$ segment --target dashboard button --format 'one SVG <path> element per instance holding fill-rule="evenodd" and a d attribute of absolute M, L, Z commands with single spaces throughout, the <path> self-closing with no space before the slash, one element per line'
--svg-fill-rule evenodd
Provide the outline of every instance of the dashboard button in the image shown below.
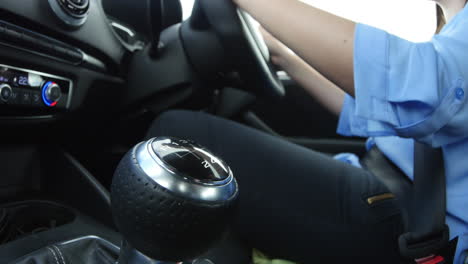
<path fill-rule="evenodd" d="M 32 92 L 32 96 L 31 99 L 32 105 L 38 106 L 36 105 L 41 105 L 42 101 L 41 100 L 41 94 L 38 92 Z"/>
<path fill-rule="evenodd" d="M 31 92 L 27 91 L 21 91 L 20 94 L 20 103 L 26 105 L 32 104 L 31 103 L 32 100 L 32 96 Z"/>
<path fill-rule="evenodd" d="M 11 104 L 18 104 L 19 100 L 19 93 L 18 89 L 13 88 L 12 91 L 10 99 L 8 103 Z"/>

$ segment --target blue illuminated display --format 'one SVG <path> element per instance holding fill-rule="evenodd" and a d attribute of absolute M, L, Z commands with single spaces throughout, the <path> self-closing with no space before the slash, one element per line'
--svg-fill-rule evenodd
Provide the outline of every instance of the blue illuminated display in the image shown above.
<path fill-rule="evenodd" d="M 27 86 L 29 85 L 28 78 L 27 76 L 19 76 L 18 84 L 22 86 Z"/>

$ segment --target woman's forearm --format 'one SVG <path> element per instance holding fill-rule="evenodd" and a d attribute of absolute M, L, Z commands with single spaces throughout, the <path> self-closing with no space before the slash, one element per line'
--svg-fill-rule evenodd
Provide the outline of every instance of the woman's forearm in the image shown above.
<path fill-rule="evenodd" d="M 279 66 L 288 73 L 288 75 L 316 99 L 323 106 L 331 112 L 338 116 L 342 110 L 345 92 L 314 69 L 299 57 L 296 55 L 291 53 L 289 54 L 284 54 L 278 62 Z"/>
<path fill-rule="evenodd" d="M 355 23 L 310 6 L 297 0 L 233 0 L 243 9 L 250 13 L 256 19 L 273 35 L 290 48 L 310 65 L 349 94 L 354 95 L 353 60 L 353 51 Z"/>

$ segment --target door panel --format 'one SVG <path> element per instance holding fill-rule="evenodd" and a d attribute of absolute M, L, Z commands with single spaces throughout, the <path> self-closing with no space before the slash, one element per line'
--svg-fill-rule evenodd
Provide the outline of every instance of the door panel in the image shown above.
<path fill-rule="evenodd" d="M 288 77 L 284 77 L 283 80 L 286 90 L 286 95 L 282 98 L 259 98 L 252 110 L 263 120 L 263 121 L 280 134 L 286 136 L 320 138 L 337 138 L 336 129 L 338 118 L 320 105 L 314 98 L 310 96 L 307 92 Z"/>
<path fill-rule="evenodd" d="M 268 126 L 276 133 L 287 138 L 293 142 L 311 149 L 332 154 L 343 152 L 350 152 L 362 155 L 365 151 L 365 139 L 361 138 L 351 138 L 339 136 L 336 132 L 338 117 L 331 113 L 323 107 L 301 87 L 288 77 L 284 77 L 283 82 L 286 88 L 286 95 L 282 98 L 259 98 L 252 109 L 259 119 Z"/>

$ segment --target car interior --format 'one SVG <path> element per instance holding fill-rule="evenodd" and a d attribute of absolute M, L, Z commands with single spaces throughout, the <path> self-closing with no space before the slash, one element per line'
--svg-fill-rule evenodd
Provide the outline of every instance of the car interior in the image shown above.
<path fill-rule="evenodd" d="M 232 120 L 306 147 L 332 155 L 342 152 L 365 153 L 365 140 L 356 138 L 343 138 L 335 134 L 337 118 L 323 108 L 283 72 L 279 72 L 269 61 L 268 51 L 249 15 L 236 9 L 230 1 L 196 1 L 191 17 L 183 21 L 181 3 L 175 0 L 130 1 L 125 0 L 1 0 L 0 5 L 0 149 L 0 263 L 47 263 L 47 256 L 53 256 L 57 264 L 66 264 L 61 253 L 74 256 L 74 263 L 116 263 L 123 238 L 117 229 L 112 215 L 110 193 L 112 178 L 119 162 L 132 147 L 144 140 L 148 128 L 161 113 L 174 109 L 201 111 Z M 196 263 L 229 263 L 230 255 L 246 255 L 245 263 L 249 263 L 250 250 L 234 242 L 234 238 L 221 243 L 222 253 Z"/>

